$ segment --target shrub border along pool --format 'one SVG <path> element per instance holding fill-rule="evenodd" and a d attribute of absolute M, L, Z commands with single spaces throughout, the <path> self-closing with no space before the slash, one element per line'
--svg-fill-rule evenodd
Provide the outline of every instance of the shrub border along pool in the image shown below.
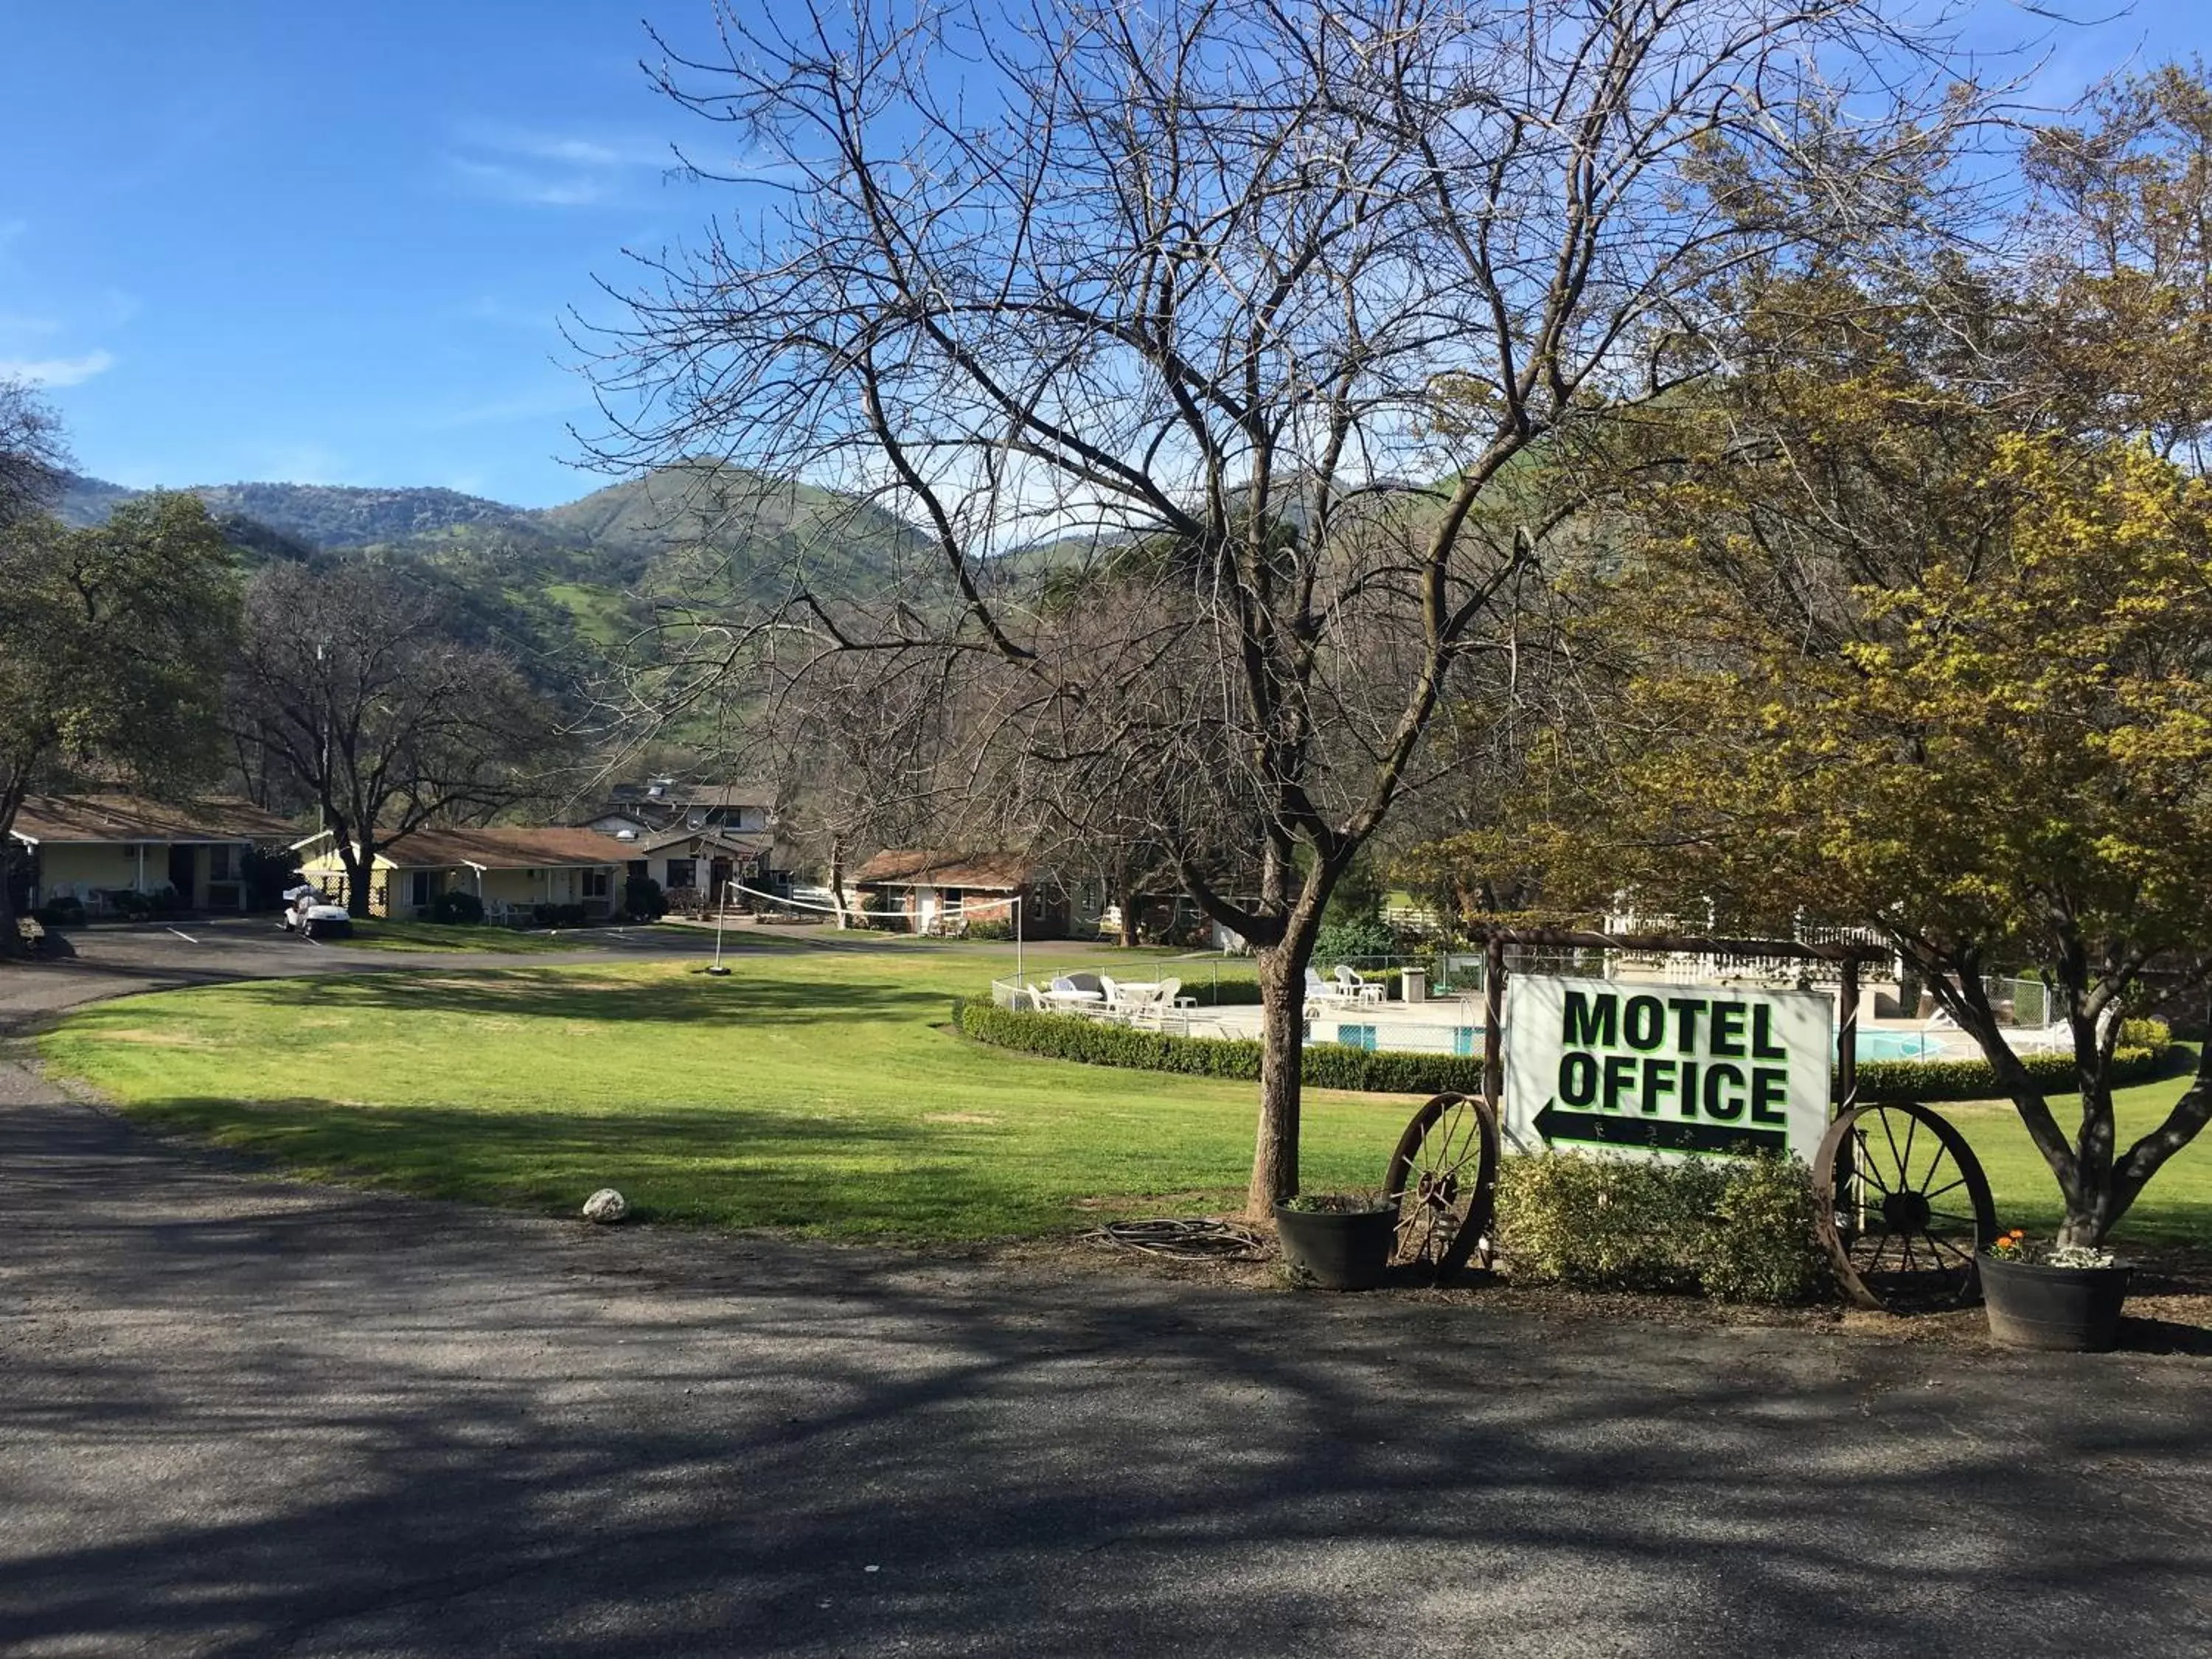
<path fill-rule="evenodd" d="M 988 1002 L 960 1000 L 953 1003 L 953 1022 L 965 1036 L 992 1046 L 1080 1063 L 1240 1080 L 1258 1079 L 1262 1047 L 1258 1040 L 1183 1036 L 1143 1030 L 1077 1015 L 1009 1010 Z M 1302 1076 L 1308 1086 L 1369 1092 L 1423 1095 L 1480 1092 L 1482 1058 L 1354 1048 L 1326 1042 L 1310 1042 L 1304 1050 Z M 1861 1060 L 1858 1069 L 1860 1102 L 1896 1101 L 1935 1102 L 2002 1097 L 1991 1066 L 1981 1059 L 1900 1060 Z M 2112 1081 L 2116 1088 L 2149 1080 L 2157 1075 L 2165 1054 L 2151 1048 L 2123 1048 L 2115 1051 Z M 2052 1093 L 2074 1093 L 2075 1067 L 2070 1054 L 2038 1054 L 2021 1057 L 2029 1075 Z"/>

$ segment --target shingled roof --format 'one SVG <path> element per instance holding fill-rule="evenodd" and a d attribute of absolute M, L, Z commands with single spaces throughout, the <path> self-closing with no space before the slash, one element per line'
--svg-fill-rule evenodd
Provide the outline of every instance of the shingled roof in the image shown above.
<path fill-rule="evenodd" d="M 696 830 L 680 827 L 651 833 L 637 840 L 615 842 L 625 859 L 647 855 L 674 847 L 684 847 L 694 842 L 750 856 L 766 850 L 772 845 L 771 838 L 763 833 L 734 831 L 725 826 L 710 826 Z"/>
<path fill-rule="evenodd" d="M 623 845 L 597 831 L 581 829 L 499 827 L 487 828 L 436 827 L 417 830 L 392 842 L 378 855 L 399 868 L 447 868 L 471 866 L 487 870 L 610 866 L 622 863 L 628 855 Z"/>
<path fill-rule="evenodd" d="M 851 878 L 859 885 L 945 887 L 1016 891 L 1035 880 L 1038 872 L 1028 860 L 1013 853 L 957 854 L 930 849 L 885 849 L 866 861 Z"/>
<path fill-rule="evenodd" d="M 240 799 L 222 796 L 187 803 L 160 802 L 125 793 L 27 797 L 16 816 L 13 833 L 26 842 L 126 844 L 155 842 L 287 842 L 297 836 L 296 826 Z"/>

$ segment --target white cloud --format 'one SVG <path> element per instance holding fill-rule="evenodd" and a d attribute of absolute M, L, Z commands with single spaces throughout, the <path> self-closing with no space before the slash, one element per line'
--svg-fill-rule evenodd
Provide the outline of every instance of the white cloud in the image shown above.
<path fill-rule="evenodd" d="M 113 353 L 98 349 L 76 357 L 31 360 L 0 360 L 0 378 L 15 378 L 52 387 L 73 386 L 106 371 L 117 362 Z"/>
<path fill-rule="evenodd" d="M 484 121 L 471 121 L 456 128 L 454 149 L 442 158 L 450 175 L 466 190 L 498 199 L 536 206 L 585 207 L 619 203 L 629 198 L 648 177 L 668 173 L 678 163 L 666 144 L 630 137 L 565 134 Z"/>
<path fill-rule="evenodd" d="M 522 168 L 500 162 L 489 162 L 463 157 L 448 157 L 446 161 L 453 176 L 478 193 L 523 204 L 566 207 L 594 205 L 607 200 L 613 194 L 612 181 L 585 173 L 550 173 Z"/>
<path fill-rule="evenodd" d="M 676 164 L 670 148 L 664 143 L 625 137 L 610 139 L 562 134 L 494 123 L 471 122 L 462 125 L 458 136 L 466 148 L 523 159 L 593 169 L 650 168 L 665 169 Z"/>

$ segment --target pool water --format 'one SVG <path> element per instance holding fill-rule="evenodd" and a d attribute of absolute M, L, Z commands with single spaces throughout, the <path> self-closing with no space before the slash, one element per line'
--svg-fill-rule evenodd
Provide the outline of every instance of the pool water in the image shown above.
<path fill-rule="evenodd" d="M 1860 1060 L 1938 1059 L 1952 1057 L 1942 1036 L 1918 1032 L 1861 1030 L 1857 1035 L 1856 1052 Z"/>

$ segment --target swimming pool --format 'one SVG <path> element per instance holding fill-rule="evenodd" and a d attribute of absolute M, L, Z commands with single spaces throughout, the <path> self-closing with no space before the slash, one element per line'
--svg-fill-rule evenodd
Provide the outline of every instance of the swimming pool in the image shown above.
<path fill-rule="evenodd" d="M 1914 1031 L 1860 1030 L 1855 1048 L 1860 1060 L 1940 1059 L 1952 1056 L 1942 1036 Z"/>

